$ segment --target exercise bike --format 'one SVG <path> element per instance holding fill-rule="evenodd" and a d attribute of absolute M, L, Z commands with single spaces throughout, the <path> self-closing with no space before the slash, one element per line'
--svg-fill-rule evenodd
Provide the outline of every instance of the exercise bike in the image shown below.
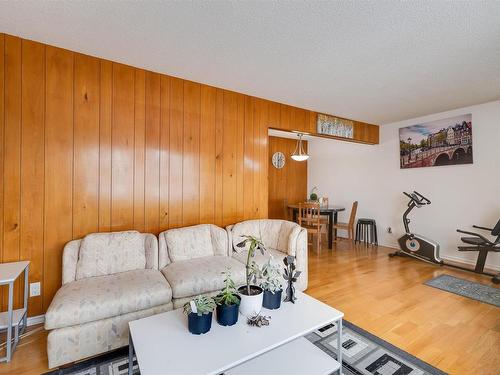
<path fill-rule="evenodd" d="M 410 200 L 407 208 L 403 215 L 403 222 L 406 233 L 398 239 L 400 250 L 389 254 L 390 257 L 399 256 L 410 256 L 428 262 L 486 275 L 492 276 L 492 282 L 496 284 L 500 283 L 500 273 L 494 274 L 484 271 L 487 256 L 489 252 L 500 252 L 500 219 L 493 228 L 489 228 L 473 225 L 474 228 L 489 231 L 491 236 L 497 236 L 493 242 L 481 235 L 482 234 L 457 229 L 457 232 L 471 236 L 472 237 L 461 237 L 462 242 L 468 246 L 459 246 L 457 250 L 468 252 L 478 252 L 478 256 L 475 268 L 473 269 L 454 264 L 445 263 L 439 256 L 439 244 L 420 235 L 411 233 L 409 227 L 410 220 L 407 216 L 415 207 L 419 208 L 423 206 L 431 204 L 430 200 L 419 193 L 415 191 L 412 193 L 403 192 Z"/>
<path fill-rule="evenodd" d="M 431 201 L 416 191 L 412 193 L 402 192 L 409 198 L 408 207 L 403 214 L 403 222 L 406 233 L 398 239 L 400 250 L 389 254 L 390 257 L 399 256 L 409 256 L 428 262 L 440 264 L 444 264 L 439 255 L 439 244 L 418 234 L 412 233 L 409 227 L 410 220 L 407 215 L 415 208 L 420 208 L 426 205 L 430 205 Z"/>

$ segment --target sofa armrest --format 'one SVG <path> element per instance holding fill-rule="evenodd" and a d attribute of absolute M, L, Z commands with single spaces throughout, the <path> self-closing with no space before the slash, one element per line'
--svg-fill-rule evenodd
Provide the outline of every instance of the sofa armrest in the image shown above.
<path fill-rule="evenodd" d="M 146 269 L 153 269 L 158 270 L 158 261 L 159 257 L 158 246 L 158 241 L 155 235 L 147 233 L 144 234 L 145 238 L 145 251 L 146 265 Z"/>
<path fill-rule="evenodd" d="M 76 280 L 76 272 L 80 245 L 81 239 L 68 242 L 65 246 L 63 251 L 62 268 L 62 283 L 63 285 Z"/>
<path fill-rule="evenodd" d="M 288 250 L 288 255 L 296 256 L 296 268 L 302 272 L 298 279 L 296 286 L 297 290 L 302 291 L 307 290 L 308 280 L 308 254 L 307 233 L 306 229 L 299 226 L 296 226 L 290 235 L 289 245 Z"/>
<path fill-rule="evenodd" d="M 233 241 L 232 230 L 234 226 L 235 225 L 229 225 L 225 227 L 227 228 L 226 229 L 228 240 L 228 256 L 232 257 L 234 249 L 233 248 Z"/>

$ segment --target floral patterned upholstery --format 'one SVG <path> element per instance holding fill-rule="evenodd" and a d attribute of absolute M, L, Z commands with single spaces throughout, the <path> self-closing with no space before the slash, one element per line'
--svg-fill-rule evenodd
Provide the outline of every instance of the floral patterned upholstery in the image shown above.
<path fill-rule="evenodd" d="M 52 368 L 102 353 L 128 345 L 128 336 L 129 332 L 128 323 L 131 321 L 171 310 L 173 306 L 171 302 L 169 303 L 138 311 L 131 312 L 126 314 L 82 324 L 53 330 L 49 332 L 47 339 L 47 348 L 49 368 Z"/>
<path fill-rule="evenodd" d="M 228 266 L 231 270 L 231 274 L 233 279 L 237 285 L 242 285 L 245 281 L 245 267 L 235 259 L 225 256 L 207 256 L 209 257 L 198 258 L 171 263 L 161 270 L 171 286 L 174 299 L 194 296 L 220 290 L 223 286 L 223 282 L 224 278 L 221 274 Z"/>
<path fill-rule="evenodd" d="M 77 325 L 151 308 L 171 302 L 172 294 L 171 288 L 161 273 L 156 270 L 147 270 L 143 269 L 119 273 L 113 275 L 93 277 L 76 281 L 63 285 L 56 294 L 46 314 L 45 328 L 49 330 Z"/>
<path fill-rule="evenodd" d="M 242 248 L 235 246 L 243 240 L 243 235 L 252 235 L 260 238 L 268 251 L 264 256 L 259 253 L 255 255 L 254 259 L 257 264 L 261 265 L 267 261 L 271 255 L 281 263 L 284 256 L 289 255 L 296 256 L 296 268 L 303 272 L 295 285 L 297 290 L 302 291 L 306 289 L 308 281 L 307 246 L 307 232 L 296 223 L 283 220 L 267 219 L 261 219 L 257 220 L 250 220 L 238 223 L 227 227 L 228 236 L 229 242 L 232 246 L 232 257 L 245 264 L 246 262 L 248 247 Z"/>

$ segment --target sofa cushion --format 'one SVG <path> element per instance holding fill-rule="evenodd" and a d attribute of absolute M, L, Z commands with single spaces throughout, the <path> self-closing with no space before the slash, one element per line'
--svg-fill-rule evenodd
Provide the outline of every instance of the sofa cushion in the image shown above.
<path fill-rule="evenodd" d="M 263 256 L 260 251 L 256 251 L 253 259 L 260 268 L 267 262 L 270 257 L 273 257 L 275 262 L 281 264 L 283 263 L 283 259 L 287 254 L 275 249 L 267 248 Z M 236 252 L 233 253 L 233 258 L 237 260 L 241 263 L 245 265 L 247 258 L 247 251 L 238 253 Z"/>
<path fill-rule="evenodd" d="M 165 238 L 167 246 L 169 258 L 173 262 L 181 261 L 214 255 L 214 253 L 209 225 L 198 225 L 194 226 L 168 230 L 165 233 Z"/>
<path fill-rule="evenodd" d="M 95 233 L 85 236 L 82 240 L 80 244 L 79 254 L 76 271 L 76 280 L 97 276 L 110 275 L 116 273 L 139 269 L 144 269 L 146 265 L 145 244 L 145 236 L 137 231 L 124 231 L 126 232 L 103 233 Z"/>
<path fill-rule="evenodd" d="M 244 284 L 245 280 L 245 267 L 235 259 L 224 256 L 209 256 L 187 260 L 174 262 L 166 266 L 162 271 L 172 288 L 173 298 L 180 298 L 193 296 L 222 289 L 224 278 L 221 273 L 229 267 L 234 281 L 237 286 Z"/>
<path fill-rule="evenodd" d="M 231 229 L 232 235 L 232 245 L 235 252 L 243 252 L 248 250 L 248 245 L 244 248 L 238 248 L 236 245 L 243 240 L 243 235 L 251 235 L 261 239 L 266 248 L 277 249 L 286 253 L 288 251 L 290 236 L 294 228 L 299 227 L 298 224 L 283 220 L 262 219 L 260 220 L 249 220 L 235 224 Z"/>
<path fill-rule="evenodd" d="M 104 276 L 88 278 L 68 283 L 64 285 L 59 289 L 51 303 L 45 317 L 45 329 L 52 329 L 66 327 L 85 323 L 142 310 L 169 303 L 172 297 L 172 292 L 169 284 L 158 270 L 143 269 L 125 272 Z"/>

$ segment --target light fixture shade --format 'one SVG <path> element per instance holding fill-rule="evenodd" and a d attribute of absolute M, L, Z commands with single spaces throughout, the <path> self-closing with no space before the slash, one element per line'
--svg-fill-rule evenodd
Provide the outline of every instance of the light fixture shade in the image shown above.
<path fill-rule="evenodd" d="M 309 157 L 309 155 L 292 155 L 291 158 L 296 161 L 304 161 L 308 159 Z"/>
<path fill-rule="evenodd" d="M 292 155 L 291 156 L 292 159 L 296 161 L 304 161 L 308 159 L 309 155 L 304 151 L 302 142 L 302 138 L 303 134 L 299 133 L 298 135 L 299 139 L 298 139 L 296 147 Z"/>

